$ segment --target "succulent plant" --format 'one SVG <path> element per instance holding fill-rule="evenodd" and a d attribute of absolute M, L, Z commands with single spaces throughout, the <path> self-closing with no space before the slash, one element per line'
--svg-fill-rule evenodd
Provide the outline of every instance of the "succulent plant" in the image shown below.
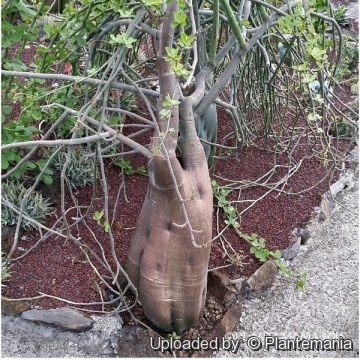
<path fill-rule="evenodd" d="M 52 210 L 50 202 L 46 199 L 37 191 L 33 191 L 26 199 L 24 205 L 24 214 L 38 222 L 43 222 L 46 216 L 50 214 Z M 20 209 L 23 200 L 28 190 L 24 185 L 16 180 L 8 180 L 2 184 L 2 198 L 6 200 L 16 208 Z M 1 223 L 5 225 L 13 225 L 17 224 L 19 218 L 18 214 L 3 203 L 1 204 Z M 25 230 L 29 230 L 37 227 L 32 221 L 22 218 L 21 223 L 21 227 Z"/>
<path fill-rule="evenodd" d="M 354 95 L 359 95 L 359 82 L 357 82 L 351 85 L 351 93 Z"/>
<path fill-rule="evenodd" d="M 349 17 L 348 8 L 345 6 L 341 4 L 339 5 L 338 5 L 333 8 L 334 18 L 340 27 L 341 26 L 347 26 L 349 23 L 348 19 Z"/>
<path fill-rule="evenodd" d="M 70 161 L 67 165 L 65 172 L 65 176 L 67 181 L 72 188 L 82 187 L 90 183 L 94 183 L 94 163 L 93 159 L 85 157 L 86 153 L 85 147 L 81 146 L 73 146 L 71 150 L 71 155 Z M 58 152 L 53 159 L 50 165 L 60 172 L 62 172 L 67 156 L 67 152 L 65 149 Z M 54 150 L 48 152 L 47 156 L 50 157 Z"/>
<path fill-rule="evenodd" d="M 63 21 L 64 20 L 60 15 L 50 14 L 45 14 L 37 19 L 35 22 L 35 26 L 40 27 L 44 27 L 42 26 L 48 25 L 52 26 L 59 22 Z"/>

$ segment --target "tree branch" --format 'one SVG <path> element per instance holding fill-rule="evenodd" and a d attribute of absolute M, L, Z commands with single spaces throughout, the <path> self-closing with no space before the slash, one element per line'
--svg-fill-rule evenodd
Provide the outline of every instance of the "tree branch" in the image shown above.
<path fill-rule="evenodd" d="M 142 145 L 130 139 L 124 135 L 117 132 L 113 129 L 103 123 L 102 128 L 116 138 L 126 145 L 135 150 L 147 158 L 150 159 L 152 155 L 148 149 Z M 69 108 L 57 103 L 53 103 L 54 104 L 47 105 L 42 107 L 48 109 L 52 107 L 58 107 L 68 111 L 70 115 L 79 116 L 80 114 L 79 112 Z M 100 126 L 101 124 L 100 122 L 86 115 L 86 121 L 95 126 Z"/>
<path fill-rule="evenodd" d="M 8 149 L 25 147 L 38 146 L 48 146 L 46 147 L 58 146 L 75 145 L 89 143 L 89 142 L 104 139 L 110 137 L 110 132 L 105 132 L 100 134 L 96 135 L 89 136 L 81 138 L 68 139 L 52 140 L 43 140 L 29 141 L 12 143 L 1 146 L 1 150 L 3 151 Z"/>
<path fill-rule="evenodd" d="M 30 72 L 23 72 L 13 71 L 1 70 L 1 76 L 11 76 L 27 78 L 51 79 L 56 80 L 67 81 L 77 83 L 82 83 L 96 85 L 104 85 L 108 81 L 96 79 L 88 77 L 73 76 L 60 74 L 46 74 Z M 138 93 L 143 92 L 147 96 L 158 98 L 160 92 L 151 90 L 145 88 L 141 88 L 137 89 L 136 87 L 122 83 L 115 82 L 111 82 L 110 87 L 112 88 L 126 91 L 130 91 L 134 93 Z"/>

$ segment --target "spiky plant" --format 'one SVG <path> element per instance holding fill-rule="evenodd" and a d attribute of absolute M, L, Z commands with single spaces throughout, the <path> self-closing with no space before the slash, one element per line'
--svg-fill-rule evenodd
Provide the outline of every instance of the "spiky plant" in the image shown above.
<path fill-rule="evenodd" d="M 334 18 L 340 27 L 341 26 L 347 26 L 349 23 L 348 19 L 349 17 L 348 8 L 345 6 L 341 4 L 336 6 L 335 6 L 333 10 L 334 14 Z"/>
<path fill-rule="evenodd" d="M 86 154 L 85 147 L 81 146 L 75 146 L 68 150 L 72 151 L 71 152 L 70 157 L 70 162 L 68 162 L 66 167 L 65 174 L 66 179 L 72 188 L 82 187 L 90 183 L 94 183 L 94 162 L 92 158 L 85 157 Z M 68 152 L 65 149 L 58 152 L 52 160 L 51 165 L 61 173 L 66 162 Z M 48 151 L 48 156 L 50 157 L 54 150 Z"/>
<path fill-rule="evenodd" d="M 21 183 L 16 180 L 9 180 L 2 184 L 2 198 L 12 205 L 12 206 L 19 210 L 22 202 L 25 198 L 24 207 L 24 215 L 40 223 L 43 222 L 46 216 L 50 214 L 52 210 L 50 202 L 42 196 L 42 194 L 36 191 L 32 192 L 29 196 L 25 197 L 28 191 L 28 189 Z M 5 225 L 16 225 L 20 216 L 8 206 L 2 202 L 1 209 L 1 223 Z M 29 230 L 37 227 L 33 221 L 23 218 L 21 219 L 21 227 L 25 230 Z"/>

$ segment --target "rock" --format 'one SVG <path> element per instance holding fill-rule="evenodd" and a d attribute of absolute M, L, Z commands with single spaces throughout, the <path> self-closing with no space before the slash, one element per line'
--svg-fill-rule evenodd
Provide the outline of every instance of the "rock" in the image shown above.
<path fill-rule="evenodd" d="M 321 197 L 321 201 L 319 206 L 320 210 L 318 217 L 319 222 L 325 221 L 330 216 L 331 210 L 330 202 L 326 195 L 322 195 Z"/>
<path fill-rule="evenodd" d="M 271 286 L 275 279 L 277 272 L 277 267 L 274 263 L 270 261 L 266 261 L 256 272 L 245 281 L 243 283 L 242 287 L 240 291 L 240 295 L 245 296 L 256 293 L 257 292 L 261 292 L 265 290 Z"/>
<path fill-rule="evenodd" d="M 90 330 L 94 322 L 91 317 L 87 314 L 78 310 L 63 307 L 63 308 L 52 309 L 48 310 L 29 310 L 22 313 L 21 316 L 24 319 L 32 321 L 37 323 L 41 323 L 50 324 L 67 330 L 79 332 Z"/>
<path fill-rule="evenodd" d="M 123 358 L 127 358 L 158 357 L 172 357 L 169 352 L 162 353 L 161 351 L 157 350 L 151 348 L 151 341 L 154 348 L 158 348 L 159 340 L 160 336 L 154 332 L 149 333 L 151 332 L 147 329 L 137 326 L 126 326 L 120 331 L 120 335 L 118 341 L 117 353 L 117 357 Z"/>
<path fill-rule="evenodd" d="M 231 304 L 229 308 L 223 317 L 221 321 L 217 323 L 213 329 L 205 338 L 208 342 L 216 338 L 220 340 L 225 337 L 226 334 L 235 330 L 239 322 L 242 313 L 243 307 L 241 303 L 234 303 L 236 304 Z M 190 356 L 195 358 L 200 357 L 210 357 L 214 350 L 203 350 L 201 351 L 196 351 Z"/>
<path fill-rule="evenodd" d="M 354 173 L 349 171 L 346 171 L 340 178 L 339 180 L 330 186 L 330 191 L 333 196 L 337 195 L 336 194 L 344 189 L 351 189 L 355 184 L 354 177 Z"/>
<path fill-rule="evenodd" d="M 30 304 L 25 301 L 20 301 L 8 300 L 2 297 L 1 300 L 1 311 L 3 314 L 12 315 L 17 315 L 29 309 L 30 308 Z"/>
<path fill-rule="evenodd" d="M 301 238 L 301 245 L 305 245 L 310 237 L 311 237 L 310 231 L 309 230 L 305 228 L 306 229 L 300 229 L 299 235 Z"/>
<path fill-rule="evenodd" d="M 230 305 L 236 302 L 237 291 L 229 278 L 219 272 L 214 270 L 208 273 L 208 291 L 211 292 L 219 303 L 225 305 L 226 307 L 230 307 Z"/>
<path fill-rule="evenodd" d="M 290 246 L 282 251 L 281 252 L 282 256 L 285 260 L 289 260 L 294 258 L 299 252 L 300 251 L 301 237 L 294 237 L 289 240 Z"/>
<path fill-rule="evenodd" d="M 242 304 L 240 303 L 235 303 L 237 304 L 232 304 L 225 314 L 222 319 L 219 323 L 215 325 L 213 332 L 213 338 L 217 335 L 219 339 L 225 336 L 225 334 L 226 334 L 235 330 L 239 322 L 243 308 Z"/>

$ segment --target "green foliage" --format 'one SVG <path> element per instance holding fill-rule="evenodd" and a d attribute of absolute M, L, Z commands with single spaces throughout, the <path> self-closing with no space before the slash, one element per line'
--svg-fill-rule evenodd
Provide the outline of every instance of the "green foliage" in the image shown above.
<path fill-rule="evenodd" d="M 295 281 L 295 285 L 298 290 L 302 290 L 305 284 L 306 273 L 302 273 L 299 275 L 295 275 L 281 260 L 281 250 L 271 251 L 266 248 L 265 239 L 259 237 L 255 234 L 249 235 L 242 233 L 239 229 L 240 225 L 236 220 L 238 215 L 236 210 L 226 198 L 230 193 L 231 190 L 225 187 L 220 186 L 215 180 L 211 180 L 212 187 L 214 196 L 217 200 L 218 207 L 223 208 L 225 223 L 232 226 L 240 238 L 246 241 L 250 246 L 250 254 L 253 254 L 259 261 L 264 262 L 268 260 L 273 261 L 277 266 L 281 273 Z"/>
<path fill-rule="evenodd" d="M 95 211 L 94 216 L 93 214 L 93 219 L 96 221 L 98 225 L 101 225 L 101 222 L 100 221 L 104 214 L 104 213 L 102 210 L 101 212 Z"/>
<path fill-rule="evenodd" d="M 37 222 L 41 223 L 45 220 L 46 216 L 50 214 L 52 210 L 50 203 L 46 198 L 45 200 L 40 193 L 35 191 L 26 197 L 27 192 L 29 191 L 23 184 L 13 180 L 8 180 L 2 184 L 2 198 L 6 200 L 17 209 L 20 209 L 22 201 L 24 200 L 24 214 Z M 1 223 L 5 225 L 16 225 L 19 218 L 18 214 L 2 203 L 1 210 Z M 38 227 L 33 222 L 22 217 L 21 224 L 21 228 L 28 230 Z"/>
<path fill-rule="evenodd" d="M 190 47 L 194 39 L 192 35 L 187 35 L 186 33 L 182 32 L 180 34 L 180 38 L 178 39 L 178 43 L 182 46 L 188 48 Z"/>
<path fill-rule="evenodd" d="M 281 259 L 281 252 L 277 249 L 274 253 L 266 248 L 265 240 L 263 238 L 259 238 L 255 233 L 250 236 L 242 233 L 237 230 L 238 235 L 247 242 L 251 245 L 250 252 L 258 259 L 262 262 L 269 260 L 273 262 L 277 266 L 279 270 L 284 276 L 288 277 L 294 281 L 296 287 L 299 291 L 303 290 L 305 285 L 305 281 L 307 274 L 306 272 L 302 272 L 299 274 L 294 274 L 292 270 L 286 266 L 284 262 Z"/>
<path fill-rule="evenodd" d="M 359 63 L 359 46 L 358 39 L 353 39 L 349 37 L 344 36 L 342 44 L 342 57 L 341 62 L 336 74 L 336 80 L 341 81 L 348 76 L 355 72 L 358 67 Z"/>
<path fill-rule="evenodd" d="M 71 187 L 75 188 L 79 187 L 83 187 L 94 182 L 94 168 L 95 164 L 92 158 L 86 157 L 86 148 L 82 146 L 75 146 L 68 149 L 70 153 L 70 160 L 67 164 L 65 172 L 66 181 L 67 180 Z M 56 154 L 51 162 L 51 166 L 60 172 L 62 172 L 67 159 L 67 152 L 63 149 Z M 54 150 L 52 150 L 47 152 L 48 158 L 53 154 Z"/>
<path fill-rule="evenodd" d="M 333 10 L 334 19 L 335 19 L 337 23 L 341 26 L 345 26 L 349 24 L 348 20 L 349 16 L 348 9 L 347 7 L 341 4 L 335 6 Z"/>
<path fill-rule="evenodd" d="M 167 339 L 169 339 L 173 338 L 173 340 L 181 339 L 181 336 L 179 335 L 175 332 L 167 334 Z"/>
<path fill-rule="evenodd" d="M 262 262 L 264 262 L 270 257 L 275 258 L 273 259 L 278 259 L 281 257 L 281 253 L 278 249 L 274 252 L 269 251 L 265 246 L 265 240 L 262 238 L 258 238 L 256 234 L 252 234 L 250 238 L 251 244 L 250 253 L 252 254 Z"/>
<path fill-rule="evenodd" d="M 99 211 L 101 212 L 95 211 L 94 216 L 93 214 L 93 218 L 97 223 L 98 225 L 103 228 L 106 233 L 108 233 L 110 228 L 109 222 L 107 220 L 102 223 L 101 222 L 101 218 L 103 217 L 104 213 L 104 211 Z"/>
<path fill-rule="evenodd" d="M 357 82 L 351 85 L 351 93 L 354 95 L 359 95 L 359 82 Z"/>
<path fill-rule="evenodd" d="M 174 21 L 171 25 L 171 27 L 176 28 L 177 26 L 184 27 L 186 26 L 186 22 L 187 18 L 186 14 L 181 10 L 180 10 L 174 13 Z"/>
<path fill-rule="evenodd" d="M 128 48 L 130 49 L 133 47 L 133 43 L 137 40 L 133 38 L 128 36 L 125 34 L 120 34 L 116 36 L 115 37 L 112 33 L 110 36 L 111 40 L 108 42 L 111 44 L 115 44 L 124 45 Z"/>
<path fill-rule="evenodd" d="M 234 228 L 238 228 L 240 225 L 238 221 L 237 222 L 238 215 L 236 210 L 226 198 L 230 193 L 231 190 L 225 187 L 219 186 L 215 180 L 211 180 L 211 183 L 214 197 L 216 198 L 218 203 L 217 202 L 218 207 L 222 208 L 224 213 L 224 222 L 228 225 L 230 225 L 234 227 Z"/>
<path fill-rule="evenodd" d="M 141 166 L 134 170 L 131 164 L 131 161 L 129 160 L 117 159 L 113 161 L 117 166 L 121 167 L 125 174 L 127 175 L 131 175 L 135 173 L 137 173 L 145 175 L 146 173 L 146 171 L 145 166 Z"/>

